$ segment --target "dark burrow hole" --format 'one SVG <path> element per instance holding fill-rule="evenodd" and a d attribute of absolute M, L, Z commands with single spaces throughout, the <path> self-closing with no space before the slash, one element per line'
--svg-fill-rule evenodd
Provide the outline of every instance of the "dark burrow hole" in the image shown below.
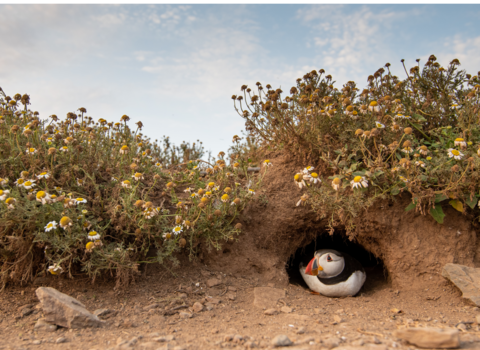
<path fill-rule="evenodd" d="M 327 233 L 320 235 L 310 243 L 304 247 L 299 248 L 289 259 L 287 263 L 287 271 L 290 283 L 302 286 L 304 288 L 309 289 L 304 281 L 299 271 L 299 266 L 302 261 L 305 267 L 313 257 L 315 251 L 322 249 L 332 249 L 349 254 L 360 262 L 366 271 L 367 277 L 365 284 L 358 294 L 367 293 L 376 289 L 381 289 L 388 286 L 388 274 L 381 259 L 377 258 L 371 253 L 362 247 L 360 244 L 349 241 L 345 235 L 341 234 L 330 235 Z"/>

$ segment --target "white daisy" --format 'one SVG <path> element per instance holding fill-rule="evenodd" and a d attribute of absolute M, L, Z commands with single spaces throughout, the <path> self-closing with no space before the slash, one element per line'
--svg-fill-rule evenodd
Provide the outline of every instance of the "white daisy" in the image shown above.
<path fill-rule="evenodd" d="M 180 234 L 183 230 L 183 227 L 180 225 L 178 225 L 174 227 L 172 231 L 172 233 L 176 235 Z"/>
<path fill-rule="evenodd" d="M 43 178 L 48 179 L 50 176 L 51 175 L 47 172 L 43 172 L 38 175 L 36 177 L 39 179 Z"/>
<path fill-rule="evenodd" d="M 87 238 L 92 241 L 95 241 L 100 239 L 101 238 L 100 234 L 99 234 L 95 231 L 90 231 L 88 234 Z"/>
<path fill-rule="evenodd" d="M 463 138 L 456 138 L 454 142 L 455 147 L 456 146 L 460 146 L 463 149 L 467 147 L 467 143 L 465 142 Z"/>
<path fill-rule="evenodd" d="M 8 190 L 0 190 L 0 200 L 4 201 L 7 197 L 7 195 L 11 192 Z"/>
<path fill-rule="evenodd" d="M 364 187 L 364 188 L 368 187 L 368 181 L 365 177 L 361 176 L 356 176 L 351 182 L 352 188 L 356 188 L 358 187 L 360 188 Z"/>
<path fill-rule="evenodd" d="M 48 223 L 45 227 L 45 232 L 48 232 L 57 228 L 57 223 L 56 221 L 52 221 Z"/>
<path fill-rule="evenodd" d="M 449 150 L 448 148 L 448 155 L 451 159 L 452 157 L 455 158 L 457 160 L 461 160 L 464 155 L 459 151 L 455 149 L 450 148 Z"/>
<path fill-rule="evenodd" d="M 385 128 L 385 125 L 377 121 L 376 120 L 375 124 L 377 128 L 381 129 Z"/>

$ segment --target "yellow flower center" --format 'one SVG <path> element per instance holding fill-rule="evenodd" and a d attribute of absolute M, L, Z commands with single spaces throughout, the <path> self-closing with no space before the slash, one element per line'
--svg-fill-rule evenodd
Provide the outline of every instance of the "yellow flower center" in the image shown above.
<path fill-rule="evenodd" d="M 32 184 L 32 182 L 31 181 L 27 181 L 23 184 L 26 186 L 31 186 Z"/>
<path fill-rule="evenodd" d="M 461 153 L 457 150 L 453 150 L 451 151 L 454 156 L 459 156 L 460 154 Z"/>
<path fill-rule="evenodd" d="M 332 182 L 336 185 L 340 185 L 341 184 L 341 180 L 338 178 L 334 178 Z"/>
<path fill-rule="evenodd" d="M 60 225 L 62 226 L 66 226 L 70 224 L 72 220 L 69 217 L 65 216 L 60 219 Z"/>
<path fill-rule="evenodd" d="M 130 181 L 129 180 L 125 180 L 124 182 L 123 180 L 123 184 L 127 184 L 125 185 L 130 184 Z"/>
<path fill-rule="evenodd" d="M 462 138 L 456 138 L 455 141 L 458 142 L 462 142 L 465 140 Z"/>
<path fill-rule="evenodd" d="M 128 150 L 128 146 L 126 145 L 125 145 L 121 147 L 121 150 Z"/>
<path fill-rule="evenodd" d="M 46 192 L 42 191 L 39 191 L 36 196 L 38 199 L 42 199 L 42 198 L 46 197 Z"/>
<path fill-rule="evenodd" d="M 95 231 L 90 231 L 89 234 L 90 237 L 98 235 L 97 234 L 97 232 Z"/>
<path fill-rule="evenodd" d="M 357 176 L 354 178 L 354 182 L 358 183 L 361 182 L 362 178 L 361 176 Z"/>
<path fill-rule="evenodd" d="M 225 194 L 220 198 L 225 201 L 229 199 L 229 198 L 228 194 Z"/>
<path fill-rule="evenodd" d="M 311 176 L 314 178 L 318 178 L 318 174 L 314 172 L 310 174 L 312 175 Z"/>
<path fill-rule="evenodd" d="M 35 148 L 29 148 L 29 152 L 33 153 L 35 150 Z"/>
<path fill-rule="evenodd" d="M 204 194 L 207 196 L 211 196 L 212 194 L 212 192 L 210 191 L 208 191 Z"/>
<path fill-rule="evenodd" d="M 301 181 L 303 177 L 302 174 L 298 173 L 294 176 L 295 181 L 299 182 Z"/>
<path fill-rule="evenodd" d="M 89 250 L 94 246 L 94 243 L 90 241 L 90 243 L 89 241 L 86 245 L 86 249 Z"/>
<path fill-rule="evenodd" d="M 370 104 L 370 106 L 374 107 L 378 105 L 377 101 L 372 101 Z"/>
<path fill-rule="evenodd" d="M 85 198 L 83 198 L 79 197 L 81 198 L 76 198 L 76 201 L 80 202 L 85 200 L 83 199 Z"/>
<path fill-rule="evenodd" d="M 180 226 L 176 226 L 174 229 L 175 232 L 179 232 L 181 229 L 181 227 Z"/>
<path fill-rule="evenodd" d="M 135 177 L 138 178 L 142 177 L 142 173 L 135 173 Z"/>
<path fill-rule="evenodd" d="M 12 198 L 7 198 L 5 202 L 7 203 L 5 204 L 9 204 L 9 205 L 14 203 L 16 201 Z"/>
<path fill-rule="evenodd" d="M 207 185 L 210 187 L 214 187 L 215 185 L 215 183 L 213 182 L 211 182 Z"/>

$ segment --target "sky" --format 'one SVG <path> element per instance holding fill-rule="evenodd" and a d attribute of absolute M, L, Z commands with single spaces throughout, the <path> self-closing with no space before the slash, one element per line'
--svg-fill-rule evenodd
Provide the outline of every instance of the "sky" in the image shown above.
<path fill-rule="evenodd" d="M 154 140 L 168 135 L 173 143 L 202 141 L 205 149 L 215 155 L 229 149 L 233 135 L 241 135 L 245 122 L 234 110 L 231 96 L 239 93 L 243 83 L 253 88 L 257 81 L 288 91 L 304 73 L 322 68 L 336 80 L 336 88 L 353 79 L 361 89 L 366 85 L 368 76 L 389 61 L 393 73 L 404 79 L 404 73 L 400 61 L 404 58 L 409 69 L 418 57 L 425 63 L 430 54 L 435 54 L 441 64 L 446 65 L 454 58 L 459 58 L 462 68 L 475 75 L 480 69 L 480 5 L 255 5 L 125 5 L 0 5 L 0 86 L 10 96 L 27 93 L 31 96 L 31 108 L 45 118 L 52 114 L 63 117 L 83 106 L 95 120 L 102 118 L 115 122 L 124 114 L 131 117 L 130 125 L 140 120 L 144 125 L 143 133 Z"/>

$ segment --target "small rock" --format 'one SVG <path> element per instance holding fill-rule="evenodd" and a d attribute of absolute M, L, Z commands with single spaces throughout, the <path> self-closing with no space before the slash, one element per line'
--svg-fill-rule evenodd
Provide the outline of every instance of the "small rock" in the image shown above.
<path fill-rule="evenodd" d="M 345 322 L 344 321 L 344 319 L 338 315 L 334 315 L 333 318 L 334 322 L 339 323 Z"/>
<path fill-rule="evenodd" d="M 207 303 L 205 304 L 205 308 L 207 311 L 211 311 L 213 308 L 213 304 L 211 303 Z"/>
<path fill-rule="evenodd" d="M 144 349 L 157 349 L 158 345 L 157 343 L 153 342 L 145 342 L 140 344 L 140 347 Z"/>
<path fill-rule="evenodd" d="M 273 288 L 269 287 L 254 287 L 254 300 L 253 302 L 254 306 L 262 309 L 271 308 L 275 307 L 279 299 L 285 298 L 285 291 L 282 289 Z"/>
<path fill-rule="evenodd" d="M 323 347 L 330 349 L 335 348 L 339 346 L 341 342 L 341 339 L 337 337 L 331 337 L 324 340 L 323 341 Z"/>
<path fill-rule="evenodd" d="M 147 334 L 147 337 L 152 338 L 161 336 L 160 335 L 160 333 L 156 332 L 152 332 L 152 333 Z"/>
<path fill-rule="evenodd" d="M 40 318 L 36 323 L 34 327 L 34 330 L 38 332 L 53 332 L 57 330 L 57 325 L 52 324 L 47 322 L 46 321 L 44 318 Z"/>
<path fill-rule="evenodd" d="M 308 343 L 313 342 L 316 340 L 312 337 L 306 337 L 300 340 L 296 341 L 296 344 L 301 345 L 306 344 L 310 344 Z"/>
<path fill-rule="evenodd" d="M 228 291 L 234 292 L 238 291 L 236 290 L 238 289 L 232 286 L 229 286 L 228 289 Z"/>
<path fill-rule="evenodd" d="M 285 335 L 278 335 L 272 339 L 271 344 L 275 347 L 279 347 L 290 346 L 294 343 Z"/>
<path fill-rule="evenodd" d="M 238 334 L 236 334 L 235 336 L 234 334 L 233 341 L 234 342 L 239 343 L 243 342 L 244 339 L 243 336 L 242 336 Z"/>
<path fill-rule="evenodd" d="M 233 340 L 234 336 L 235 335 L 232 335 L 228 334 L 230 335 L 225 335 L 224 338 L 224 342 L 228 342 Z"/>
<path fill-rule="evenodd" d="M 169 342 L 175 340 L 175 336 L 173 335 L 168 335 L 166 336 L 161 336 L 153 339 L 153 341 L 158 342 Z"/>
<path fill-rule="evenodd" d="M 180 293 L 179 296 L 180 299 L 187 299 L 188 297 L 189 296 L 185 293 Z"/>
<path fill-rule="evenodd" d="M 275 315 L 279 312 L 276 309 L 272 308 L 265 310 L 264 313 L 266 315 L 273 316 L 271 315 Z"/>
<path fill-rule="evenodd" d="M 287 306 L 283 306 L 280 310 L 282 311 L 280 312 L 286 313 L 290 313 L 294 310 L 293 309 Z"/>
<path fill-rule="evenodd" d="M 304 334 L 306 332 L 306 328 L 304 327 L 299 327 L 297 331 L 295 332 L 298 334 Z"/>
<path fill-rule="evenodd" d="M 228 292 L 226 296 L 228 299 L 233 301 L 236 300 L 236 293 L 234 292 Z"/>
<path fill-rule="evenodd" d="M 33 342 L 32 340 L 32 345 L 40 345 L 41 343 L 41 341 L 39 340 L 34 340 Z"/>
<path fill-rule="evenodd" d="M 212 287 L 219 285 L 222 283 L 219 279 L 215 278 L 212 278 L 208 279 L 206 283 L 207 287 L 211 288 Z"/>
<path fill-rule="evenodd" d="M 248 341 L 244 343 L 244 346 L 247 348 L 256 348 L 258 347 L 256 343 L 253 341 Z"/>
<path fill-rule="evenodd" d="M 144 311 L 149 311 L 147 310 L 158 308 L 159 306 L 159 304 L 158 303 L 155 303 L 148 305 L 143 308 Z"/>
<path fill-rule="evenodd" d="M 102 319 L 107 319 L 112 317 L 116 315 L 117 313 L 117 311 L 108 309 L 98 309 L 94 311 L 94 315 Z"/>
<path fill-rule="evenodd" d="M 67 342 L 67 339 L 64 337 L 60 337 L 58 338 L 57 338 L 55 342 L 58 344 Z"/>
<path fill-rule="evenodd" d="M 203 306 L 201 303 L 197 302 L 196 301 L 193 305 L 193 308 L 194 312 L 198 312 L 197 313 L 202 311 L 204 307 Z"/>
<path fill-rule="evenodd" d="M 183 312 L 179 312 L 179 316 L 183 318 L 191 318 L 193 317 L 193 313 L 192 315 L 191 313 L 182 311 Z"/>
<path fill-rule="evenodd" d="M 463 323 L 461 323 L 457 325 L 456 328 L 464 332 L 468 331 L 467 330 L 467 326 Z"/>
<path fill-rule="evenodd" d="M 81 302 L 53 288 L 47 287 L 40 287 L 36 290 L 36 294 L 42 304 L 43 313 L 44 313 L 46 321 L 63 327 L 69 328 L 102 327 L 105 321 L 100 320 L 97 316 L 90 313 Z"/>
<path fill-rule="evenodd" d="M 205 298 L 205 299 L 207 303 L 216 304 L 214 305 L 219 304 L 221 303 L 221 300 L 216 298 L 208 297 Z"/>
<path fill-rule="evenodd" d="M 352 346 L 357 347 L 363 346 L 365 343 L 363 339 L 359 339 L 354 341 L 351 343 Z"/>
<path fill-rule="evenodd" d="M 30 315 L 31 314 L 35 311 L 35 309 L 28 307 L 26 307 L 21 310 L 21 317 L 25 317 Z"/>
<path fill-rule="evenodd" d="M 408 329 L 403 329 L 395 331 L 393 335 L 398 338 L 405 340 L 415 346 L 427 348 L 456 348 L 460 346 L 459 331 L 455 329 L 423 328 L 410 328 Z"/>

